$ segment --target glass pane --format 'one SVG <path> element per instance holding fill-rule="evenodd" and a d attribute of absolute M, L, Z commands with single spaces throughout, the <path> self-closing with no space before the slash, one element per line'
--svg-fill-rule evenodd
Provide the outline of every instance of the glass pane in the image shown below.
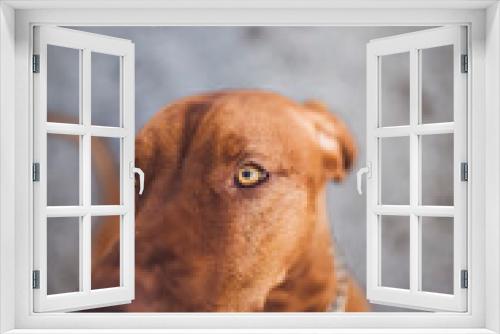
<path fill-rule="evenodd" d="M 422 227 L 422 290 L 425 291 L 452 294 L 453 292 L 453 218 L 441 217 L 421 217 Z"/>
<path fill-rule="evenodd" d="M 91 289 L 100 289 L 120 286 L 120 216 L 100 216 L 98 217 L 92 217 L 92 266 Z"/>
<path fill-rule="evenodd" d="M 437 135 L 429 135 L 421 136 L 422 168 L 422 179 L 421 183 L 422 187 L 421 203 L 424 205 L 438 205 L 451 206 L 454 204 L 453 183 L 454 172 L 453 157 L 453 134 L 441 134 Z"/>
<path fill-rule="evenodd" d="M 92 53 L 92 65 L 91 74 L 92 78 L 91 89 L 92 99 L 91 103 L 92 113 L 92 124 L 96 125 L 121 127 L 120 114 L 120 57 L 98 53 Z"/>
<path fill-rule="evenodd" d="M 80 121 L 79 114 L 80 110 L 79 93 L 80 50 L 50 45 L 47 45 L 47 118 L 48 122 L 79 123 Z"/>
<path fill-rule="evenodd" d="M 422 98 L 421 115 L 422 123 L 432 123 L 453 121 L 453 89 L 454 77 L 453 68 L 454 64 L 453 59 L 453 45 L 444 46 L 421 50 L 421 74 L 422 86 L 421 90 Z"/>
<path fill-rule="evenodd" d="M 62 218 L 47 218 L 47 294 L 55 294 L 79 291 L 79 246 L 80 242 L 79 235 L 79 217 L 66 217 Z"/>
<path fill-rule="evenodd" d="M 92 177 L 92 205 L 117 205 L 121 203 L 120 198 L 120 146 L 121 138 L 92 137 L 91 141 L 92 159 L 92 167 L 91 171 Z"/>
<path fill-rule="evenodd" d="M 80 201 L 79 196 L 79 136 L 54 134 L 47 134 L 47 206 L 68 205 L 79 205 Z"/>
<path fill-rule="evenodd" d="M 380 175 L 381 179 L 380 183 L 381 187 L 381 204 L 404 205 L 409 205 L 409 199 L 409 137 L 391 137 L 389 138 L 380 138 Z"/>
<path fill-rule="evenodd" d="M 382 56 L 380 58 L 380 102 L 381 109 L 380 122 L 380 126 L 388 126 L 409 125 L 409 108 L 410 104 L 409 91 L 410 88 L 409 53 L 404 53 Z"/>
<path fill-rule="evenodd" d="M 409 289 L 409 273 L 410 231 L 409 216 L 380 216 L 381 238 L 381 286 L 405 289 Z"/>

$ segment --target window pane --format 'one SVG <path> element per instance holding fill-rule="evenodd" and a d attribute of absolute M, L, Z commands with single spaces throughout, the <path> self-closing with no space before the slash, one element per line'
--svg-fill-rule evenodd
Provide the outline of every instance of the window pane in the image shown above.
<path fill-rule="evenodd" d="M 120 198 L 120 162 L 121 138 L 92 137 L 91 141 L 92 159 L 92 167 L 91 171 L 92 177 L 92 205 L 118 205 L 121 203 Z"/>
<path fill-rule="evenodd" d="M 47 134 L 47 206 L 68 205 L 80 205 L 79 186 L 79 169 L 79 145 L 80 137 L 71 135 Z"/>
<path fill-rule="evenodd" d="M 80 242 L 79 233 L 79 217 L 66 217 L 62 218 L 47 218 L 47 294 L 55 294 L 79 291 L 79 246 Z"/>
<path fill-rule="evenodd" d="M 409 265 L 410 239 L 409 216 L 380 216 L 381 238 L 381 286 L 405 289 L 409 289 Z"/>
<path fill-rule="evenodd" d="M 422 289 L 423 291 L 453 294 L 453 218 L 441 217 L 421 217 L 422 229 Z"/>
<path fill-rule="evenodd" d="M 453 121 L 453 78 L 454 80 L 453 68 L 454 64 L 453 59 L 453 45 L 444 46 L 421 50 L 421 69 L 422 91 L 421 89 L 422 98 L 421 115 L 422 123 L 432 123 Z"/>
<path fill-rule="evenodd" d="M 409 108 L 410 104 L 409 93 L 410 82 L 409 75 L 409 53 L 404 53 L 382 56 L 380 58 L 380 90 L 380 99 L 381 113 L 380 118 L 381 126 L 386 126 L 409 125 Z"/>
<path fill-rule="evenodd" d="M 120 286 L 120 216 L 101 216 L 99 217 L 92 217 L 92 272 L 91 289 L 100 289 Z"/>
<path fill-rule="evenodd" d="M 120 116 L 120 57 L 98 53 L 92 53 L 92 67 L 91 74 L 92 78 L 91 89 L 92 99 L 91 103 L 92 113 L 92 124 L 96 125 L 121 127 Z"/>
<path fill-rule="evenodd" d="M 381 204 L 404 205 L 409 205 L 409 137 L 393 137 L 389 138 L 382 138 L 379 140 L 380 146 L 380 160 L 381 194 Z"/>
<path fill-rule="evenodd" d="M 47 45 L 47 120 L 51 122 L 76 123 L 80 122 L 79 114 L 80 110 L 79 93 L 80 89 L 79 82 L 80 60 L 80 50 L 50 45 Z"/>
<path fill-rule="evenodd" d="M 436 205 L 453 206 L 454 201 L 453 184 L 454 171 L 453 160 L 453 134 L 441 134 L 437 135 L 429 135 L 421 136 L 422 168 L 422 192 L 421 201 L 423 205 Z"/>

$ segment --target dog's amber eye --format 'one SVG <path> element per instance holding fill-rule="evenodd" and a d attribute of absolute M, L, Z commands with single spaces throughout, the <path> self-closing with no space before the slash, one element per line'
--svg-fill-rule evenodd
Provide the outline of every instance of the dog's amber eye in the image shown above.
<path fill-rule="evenodd" d="M 255 164 L 245 164 L 239 168 L 236 176 L 235 177 L 235 182 L 238 186 L 243 187 L 252 187 L 262 183 L 267 180 L 268 176 L 268 172 L 261 167 Z"/>

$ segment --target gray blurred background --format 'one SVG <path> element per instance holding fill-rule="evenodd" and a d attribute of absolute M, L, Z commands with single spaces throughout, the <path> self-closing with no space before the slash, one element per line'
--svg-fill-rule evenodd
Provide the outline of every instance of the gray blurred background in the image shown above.
<path fill-rule="evenodd" d="M 360 153 L 354 169 L 345 182 L 328 186 L 328 209 L 333 235 L 348 267 L 364 289 L 366 281 L 366 197 L 356 193 L 355 171 L 365 165 L 366 118 L 366 44 L 372 39 L 418 30 L 424 27 L 86 27 L 77 29 L 132 40 L 136 51 L 136 130 L 140 129 L 161 107 L 179 98 L 207 91 L 230 88 L 256 88 L 273 90 L 299 101 L 312 98 L 322 100 L 349 125 L 357 141 Z M 422 57 L 422 123 L 452 121 L 452 47 L 424 50 Z M 78 219 L 49 219 L 48 228 L 48 293 L 58 293 L 78 290 Z M 422 222 L 423 262 L 423 290 L 452 293 L 452 254 L 453 221 L 447 218 L 425 218 Z M 433 135 L 422 138 L 422 203 L 432 205 L 453 205 L 452 167 L 453 135 Z M 78 118 L 78 55 L 75 50 L 49 47 L 48 72 L 48 111 L 69 115 L 68 123 Z M 78 150 L 74 144 L 58 135 L 50 135 L 48 142 L 48 205 L 78 205 Z M 409 288 L 409 217 L 382 216 L 382 285 Z M 409 65 L 407 53 L 382 58 L 382 125 L 403 125 L 409 122 Z M 92 123 L 100 125 L 118 125 L 119 67 L 116 57 L 95 54 L 92 58 Z M 409 204 L 409 140 L 403 137 L 381 139 L 382 159 L 382 204 Z M 92 204 L 113 204 L 113 199 L 102 192 L 101 182 L 93 176 Z M 373 311 L 401 311 L 405 309 L 374 305 Z M 108 144 L 118 160 L 119 143 L 110 139 Z"/>

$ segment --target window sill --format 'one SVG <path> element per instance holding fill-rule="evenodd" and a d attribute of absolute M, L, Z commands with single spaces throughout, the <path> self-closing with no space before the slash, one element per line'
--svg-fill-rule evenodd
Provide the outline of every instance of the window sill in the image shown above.
<path fill-rule="evenodd" d="M 6 332 L 5 334 L 70 334 L 74 333 L 77 334 L 142 334 L 196 334 L 261 334 L 267 333 L 274 334 L 280 334 L 289 333 L 294 334 L 311 333 L 311 329 L 142 329 L 136 329 L 132 330 L 128 329 L 17 329 Z M 456 329 L 354 329 L 315 329 L 313 333 L 320 334 L 396 334 L 402 333 L 407 334 L 496 334 L 493 331 L 482 328 Z"/>

